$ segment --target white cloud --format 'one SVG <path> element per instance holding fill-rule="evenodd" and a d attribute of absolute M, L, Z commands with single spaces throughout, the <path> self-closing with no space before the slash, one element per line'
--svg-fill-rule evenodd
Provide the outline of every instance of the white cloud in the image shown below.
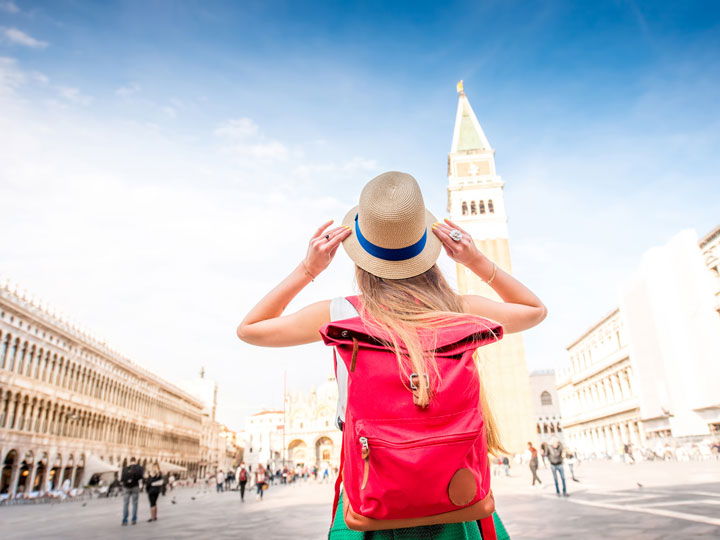
<path fill-rule="evenodd" d="M 20 12 L 19 8 L 14 2 L 7 0 L 8 1 L 4 1 L 0 2 L 0 10 L 8 13 L 12 13 L 15 14 Z"/>
<path fill-rule="evenodd" d="M 176 109 L 170 106 L 164 106 L 160 108 L 167 118 L 171 119 L 175 119 L 177 117 L 177 113 Z"/>
<path fill-rule="evenodd" d="M 40 83 L 41 85 L 45 85 L 49 83 L 49 78 L 44 74 L 40 72 L 35 71 L 30 73 L 30 77 L 36 82 Z"/>
<path fill-rule="evenodd" d="M 293 169 L 293 174 L 299 178 L 310 179 L 320 174 L 335 173 L 340 173 L 344 174 L 353 173 L 358 173 L 367 176 L 368 173 L 377 173 L 379 166 L 376 160 L 359 157 L 354 157 L 343 163 L 330 162 L 309 164 L 307 163 L 300 164 Z"/>
<path fill-rule="evenodd" d="M 115 90 L 115 94 L 120 97 L 124 98 L 140 92 L 141 88 L 137 83 L 131 83 L 120 87 Z"/>
<path fill-rule="evenodd" d="M 283 161 L 287 159 L 291 153 L 287 146 L 279 141 L 268 138 L 262 135 L 258 126 L 251 118 L 244 117 L 224 121 L 213 131 L 214 135 L 229 141 L 222 149 L 227 153 L 242 159 L 270 160 Z M 293 157 L 301 157 L 303 152 L 292 152 Z"/>
<path fill-rule="evenodd" d="M 239 154 L 261 159 L 271 159 L 273 158 L 282 160 L 286 159 L 288 152 L 287 146 L 277 141 L 268 141 L 268 142 L 245 145 L 238 145 L 235 147 Z"/>
<path fill-rule="evenodd" d="M 8 57 L 0 57 L 0 94 L 8 94 L 13 92 L 24 82 L 26 78 L 23 72 L 18 67 L 17 62 L 15 59 Z"/>
<path fill-rule="evenodd" d="M 90 96 L 83 94 L 78 88 L 66 86 L 58 86 L 58 92 L 61 97 L 67 101 L 73 104 L 85 106 L 89 105 L 94 99 Z"/>
<path fill-rule="evenodd" d="M 14 44 L 20 45 L 33 48 L 44 48 L 48 46 L 48 43 L 34 38 L 20 30 L 16 28 L 4 28 L 3 33 L 6 40 Z"/>
<path fill-rule="evenodd" d="M 376 160 L 359 157 L 355 157 L 342 165 L 342 169 L 346 171 L 350 170 L 373 171 L 377 170 L 378 164 Z"/>
<path fill-rule="evenodd" d="M 225 121 L 216 128 L 213 133 L 218 136 L 230 139 L 244 139 L 256 136 L 259 134 L 259 129 L 256 123 L 251 118 L 244 118 L 230 119 Z"/>

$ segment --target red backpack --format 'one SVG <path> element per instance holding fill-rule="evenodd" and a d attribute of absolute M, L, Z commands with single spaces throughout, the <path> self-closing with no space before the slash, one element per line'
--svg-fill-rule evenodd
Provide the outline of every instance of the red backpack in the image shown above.
<path fill-rule="evenodd" d="M 490 489 L 490 478 L 486 436 L 479 394 L 479 376 L 472 354 L 479 346 L 499 340 L 503 333 L 502 326 L 488 320 L 472 318 L 448 328 L 423 331 L 419 337 L 426 350 L 433 348 L 440 378 L 437 382 L 425 375 L 433 391 L 429 407 L 415 406 L 412 390 L 418 385 L 417 373 L 404 380 L 387 336 L 372 328 L 367 327 L 359 316 L 348 319 L 331 322 L 320 330 L 325 345 L 334 346 L 348 370 L 347 401 L 341 457 L 341 474 L 337 479 L 333 516 L 338 504 L 340 481 L 343 485 L 343 515 L 347 526 L 354 530 L 369 531 L 479 520 L 484 540 L 496 538 L 492 517 L 494 502 Z M 359 313 L 361 311 L 359 297 L 347 297 Z"/>

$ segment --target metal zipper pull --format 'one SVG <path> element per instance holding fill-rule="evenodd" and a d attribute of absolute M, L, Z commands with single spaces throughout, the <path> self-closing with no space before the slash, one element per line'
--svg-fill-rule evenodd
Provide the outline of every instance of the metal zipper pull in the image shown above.
<path fill-rule="evenodd" d="M 361 490 L 364 490 L 367 484 L 369 476 L 369 460 L 370 450 L 367 437 L 360 437 L 359 440 L 362 446 L 362 451 L 361 456 L 364 461 L 364 468 L 363 479 L 361 487 Z"/>

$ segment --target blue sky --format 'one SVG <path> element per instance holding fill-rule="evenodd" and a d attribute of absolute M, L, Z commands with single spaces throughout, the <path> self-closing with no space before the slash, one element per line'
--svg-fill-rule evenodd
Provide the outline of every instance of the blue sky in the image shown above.
<path fill-rule="evenodd" d="M 547 321 L 525 335 L 529 368 L 552 367 L 564 358 L 564 346 L 616 304 L 619 285 L 639 263 L 643 251 L 687 227 L 702 235 L 720 223 L 720 108 L 720 6 L 715 2 L 477 2 L 473 3 L 125 2 L 26 2 L 0 0 L 0 198 L 17 202 L 0 215 L 0 226 L 13 234 L 0 245 L 0 271 L 97 331 L 142 364 L 174 380 L 190 379 L 205 364 L 209 376 L 220 379 L 221 418 L 236 428 L 252 408 L 278 405 L 282 369 L 298 389 L 322 382 L 329 369 L 327 352 L 318 346 L 289 351 L 261 351 L 237 343 L 232 328 L 262 290 L 281 278 L 302 256 L 306 235 L 326 216 L 340 219 L 366 181 L 384 170 L 407 170 L 421 182 L 428 206 L 439 216 L 445 211 L 446 167 L 456 105 L 455 82 L 460 79 L 496 154 L 497 170 L 503 176 L 516 275 L 536 290 L 551 309 Z M 350 265 L 344 257 L 295 304 L 351 291 Z"/>

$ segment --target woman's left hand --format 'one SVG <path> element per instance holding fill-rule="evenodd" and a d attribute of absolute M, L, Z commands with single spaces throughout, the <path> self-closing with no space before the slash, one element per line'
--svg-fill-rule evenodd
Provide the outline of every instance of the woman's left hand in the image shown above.
<path fill-rule="evenodd" d="M 446 252 L 450 258 L 459 263 L 469 267 L 479 259 L 485 257 L 478 249 L 470 233 L 464 230 L 450 220 L 445 219 L 445 223 L 440 222 L 436 222 L 432 227 L 434 233 L 441 241 Z M 456 230 L 460 232 L 462 236 L 460 241 L 453 240 L 450 236 L 451 230 Z"/>
<path fill-rule="evenodd" d="M 310 241 L 304 263 L 308 271 L 315 277 L 316 277 L 330 265 L 341 242 L 350 235 L 351 229 L 346 226 L 340 226 L 325 230 L 334 222 L 331 220 L 322 225 L 315 233 Z"/>

